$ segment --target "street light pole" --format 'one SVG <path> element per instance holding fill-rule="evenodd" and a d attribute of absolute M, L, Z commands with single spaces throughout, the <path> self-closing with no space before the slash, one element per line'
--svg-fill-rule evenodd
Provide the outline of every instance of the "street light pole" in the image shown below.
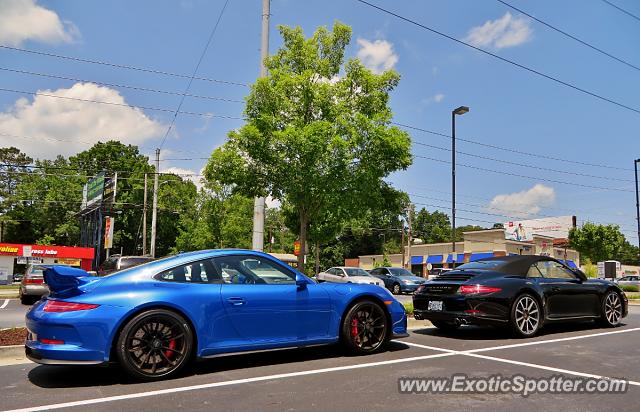
<path fill-rule="evenodd" d="M 456 115 L 462 115 L 468 112 L 469 108 L 465 106 L 460 106 L 452 111 L 452 235 L 451 233 L 452 241 L 452 266 L 455 267 L 456 260 L 457 256 L 456 251 L 456 223 L 455 219 L 456 215 L 456 201 L 455 197 L 456 191 L 456 157 L 455 159 L 456 151 L 455 146 L 456 140 L 455 135 Z"/>
<path fill-rule="evenodd" d="M 640 163 L 640 159 L 636 159 L 634 162 L 635 176 L 636 201 L 637 222 L 638 233 L 638 242 L 639 252 L 638 259 L 640 262 L 640 199 L 638 185 L 638 163 Z"/>

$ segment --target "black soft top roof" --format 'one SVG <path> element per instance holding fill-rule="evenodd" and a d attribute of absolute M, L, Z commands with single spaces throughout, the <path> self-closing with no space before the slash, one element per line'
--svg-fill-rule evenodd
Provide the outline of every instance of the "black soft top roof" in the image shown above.
<path fill-rule="evenodd" d="M 562 263 L 555 259 L 547 256 L 531 255 L 514 255 L 510 256 L 499 256 L 488 258 L 480 259 L 474 262 L 491 261 L 498 261 L 505 262 L 487 270 L 503 273 L 526 276 L 527 273 L 532 264 L 541 261 L 553 261 L 562 264 Z"/>

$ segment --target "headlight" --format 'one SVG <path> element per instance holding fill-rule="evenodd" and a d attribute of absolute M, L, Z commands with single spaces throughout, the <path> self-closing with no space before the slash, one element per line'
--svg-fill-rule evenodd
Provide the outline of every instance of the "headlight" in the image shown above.
<path fill-rule="evenodd" d="M 401 280 L 402 283 L 406 285 L 407 285 L 414 283 L 410 280 Z"/>

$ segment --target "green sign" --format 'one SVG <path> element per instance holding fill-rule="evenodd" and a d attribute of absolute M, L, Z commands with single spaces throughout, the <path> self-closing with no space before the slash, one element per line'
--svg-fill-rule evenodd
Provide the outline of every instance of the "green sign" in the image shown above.
<path fill-rule="evenodd" d="M 95 177 L 90 180 L 87 184 L 87 200 L 86 207 L 90 207 L 95 204 L 101 202 L 103 197 L 105 178 L 105 173 L 101 172 Z"/>

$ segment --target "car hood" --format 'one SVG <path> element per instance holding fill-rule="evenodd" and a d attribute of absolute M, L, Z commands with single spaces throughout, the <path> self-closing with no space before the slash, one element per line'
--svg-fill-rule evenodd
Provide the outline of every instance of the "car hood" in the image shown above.
<path fill-rule="evenodd" d="M 362 276 L 352 276 L 354 277 L 349 277 L 347 278 L 347 282 L 357 283 L 370 284 L 378 284 L 378 285 L 382 283 L 382 281 L 374 277 Z"/>

